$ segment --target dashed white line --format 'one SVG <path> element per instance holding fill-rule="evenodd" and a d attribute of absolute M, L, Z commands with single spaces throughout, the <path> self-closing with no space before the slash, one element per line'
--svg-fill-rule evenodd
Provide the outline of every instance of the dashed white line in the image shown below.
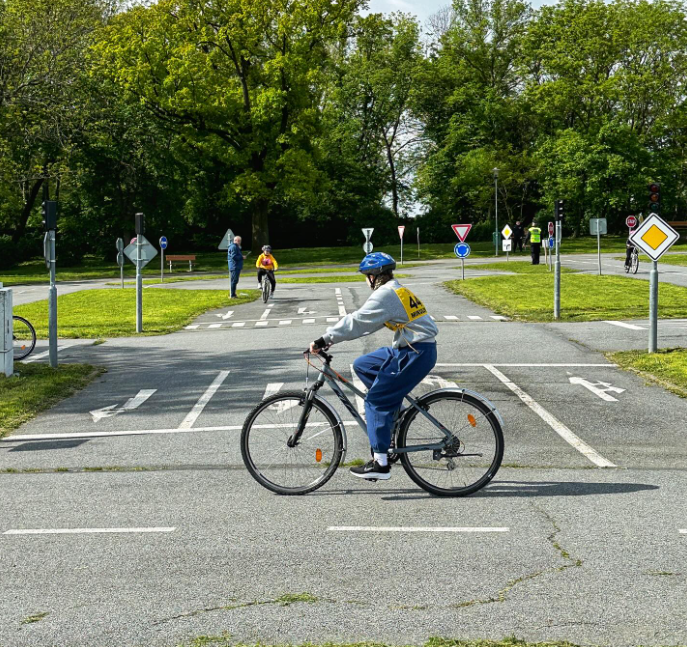
<path fill-rule="evenodd" d="M 632 330 L 642 331 L 647 329 L 646 328 L 631 324 L 626 323 L 619 321 L 604 321 L 604 323 Z"/>
<path fill-rule="evenodd" d="M 341 288 L 335 288 L 335 294 L 337 299 L 339 314 L 341 316 L 346 316 L 347 312 L 344 304 L 342 295 Z"/>
<path fill-rule="evenodd" d="M 455 321 L 459 319 L 459 317 L 454 315 L 445 315 L 444 318 L 449 321 Z"/>
<path fill-rule="evenodd" d="M 339 321 L 341 319 L 338 317 L 329 317 L 325 320 L 329 323 L 334 323 Z"/>
<path fill-rule="evenodd" d="M 292 324 L 292 320 L 281 320 L 283 321 L 279 321 L 279 325 L 288 325 Z"/>
<path fill-rule="evenodd" d="M 32 355 L 29 359 L 25 360 L 24 359 L 24 363 L 31 363 L 45 358 L 49 356 L 49 350 L 43 352 L 36 355 Z M 66 349 L 77 345 L 78 344 L 67 344 L 58 347 L 58 353 Z"/>
<path fill-rule="evenodd" d="M 278 393 L 284 385 L 284 383 L 268 383 L 266 387 L 264 395 L 263 400 L 269 397 Z"/>
<path fill-rule="evenodd" d="M 237 322 L 231 325 L 233 326 L 231 327 L 235 328 L 240 327 L 244 327 L 246 322 Z"/>
<path fill-rule="evenodd" d="M 55 534 L 85 534 L 108 533 L 156 533 L 171 532 L 175 531 L 175 527 L 134 527 L 130 528 L 78 528 L 56 529 L 13 529 L 5 531 L 2 535 L 32 535 Z"/>
<path fill-rule="evenodd" d="M 498 533 L 509 532 L 509 527 L 402 527 L 393 527 L 355 526 L 332 526 L 327 528 L 328 531 L 359 532 L 395 532 L 412 533 L 419 532 L 440 533 L 444 532 L 451 533 L 485 533 L 494 532 Z"/>
<path fill-rule="evenodd" d="M 222 324 L 220 323 L 216 323 L 218 324 L 212 324 L 208 326 L 208 328 L 213 329 L 217 329 L 222 327 Z"/>
<path fill-rule="evenodd" d="M 268 305 L 266 310 L 263 313 L 260 318 L 260 320 L 264 320 L 268 319 L 269 316 L 273 307 L 273 303 L 272 305 Z"/>
<path fill-rule="evenodd" d="M 259 321 L 255 323 L 255 327 L 264 327 L 269 325 L 269 322 L 267 321 Z"/>
<path fill-rule="evenodd" d="M 303 324 L 313 324 L 315 323 L 315 319 L 304 319 L 303 322 Z"/>
<path fill-rule="evenodd" d="M 508 321 L 508 318 L 504 316 L 497 315 L 493 315 L 489 317 L 491 318 L 498 321 Z"/>
<path fill-rule="evenodd" d="M 519 397 L 522 401 L 551 427 L 554 431 L 593 463 L 599 467 L 618 467 L 602 456 L 595 450 L 581 439 L 540 405 L 530 396 L 492 365 L 485 364 L 484 367 Z"/>
<path fill-rule="evenodd" d="M 179 429 L 191 429 L 193 425 L 207 404 L 228 376 L 229 371 L 221 371 L 202 396 L 198 400 L 192 409 L 179 426 Z"/>
<path fill-rule="evenodd" d="M 197 324 L 193 325 L 189 325 L 184 328 L 187 330 L 194 330 L 199 328 L 199 325 Z"/>
<path fill-rule="evenodd" d="M 482 317 L 480 316 L 467 316 L 468 319 L 473 320 L 482 320 Z"/>

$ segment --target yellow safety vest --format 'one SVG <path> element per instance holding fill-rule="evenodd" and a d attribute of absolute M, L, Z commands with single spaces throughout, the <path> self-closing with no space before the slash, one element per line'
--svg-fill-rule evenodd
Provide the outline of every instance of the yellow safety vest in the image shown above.
<path fill-rule="evenodd" d="M 529 229 L 530 237 L 530 242 L 533 243 L 541 243 L 541 229 L 537 227 L 533 227 Z"/>

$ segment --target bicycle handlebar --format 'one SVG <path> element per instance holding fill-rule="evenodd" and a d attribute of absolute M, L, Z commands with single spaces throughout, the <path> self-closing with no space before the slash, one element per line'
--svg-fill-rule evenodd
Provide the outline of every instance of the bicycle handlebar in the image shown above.
<path fill-rule="evenodd" d="M 330 364 L 333 359 L 333 356 L 329 354 L 323 349 L 322 349 L 316 354 L 321 357 L 324 358 L 326 364 Z M 303 353 L 305 355 L 309 355 L 311 350 L 307 349 L 306 349 Z"/>

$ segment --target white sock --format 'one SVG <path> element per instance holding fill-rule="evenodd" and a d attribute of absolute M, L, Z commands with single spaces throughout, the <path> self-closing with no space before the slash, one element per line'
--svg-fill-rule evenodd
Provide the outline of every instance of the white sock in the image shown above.
<path fill-rule="evenodd" d="M 380 453 L 374 452 L 374 459 L 379 465 L 383 467 L 388 465 L 388 455 L 385 453 Z"/>

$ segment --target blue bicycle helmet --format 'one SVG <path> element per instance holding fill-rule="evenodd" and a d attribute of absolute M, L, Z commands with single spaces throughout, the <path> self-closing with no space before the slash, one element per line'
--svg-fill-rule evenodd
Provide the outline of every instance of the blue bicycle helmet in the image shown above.
<path fill-rule="evenodd" d="M 366 255 L 359 266 L 359 272 L 365 275 L 370 275 L 377 276 L 382 273 L 394 270 L 396 267 L 396 261 L 389 255 L 382 252 L 373 252 L 373 253 Z"/>

